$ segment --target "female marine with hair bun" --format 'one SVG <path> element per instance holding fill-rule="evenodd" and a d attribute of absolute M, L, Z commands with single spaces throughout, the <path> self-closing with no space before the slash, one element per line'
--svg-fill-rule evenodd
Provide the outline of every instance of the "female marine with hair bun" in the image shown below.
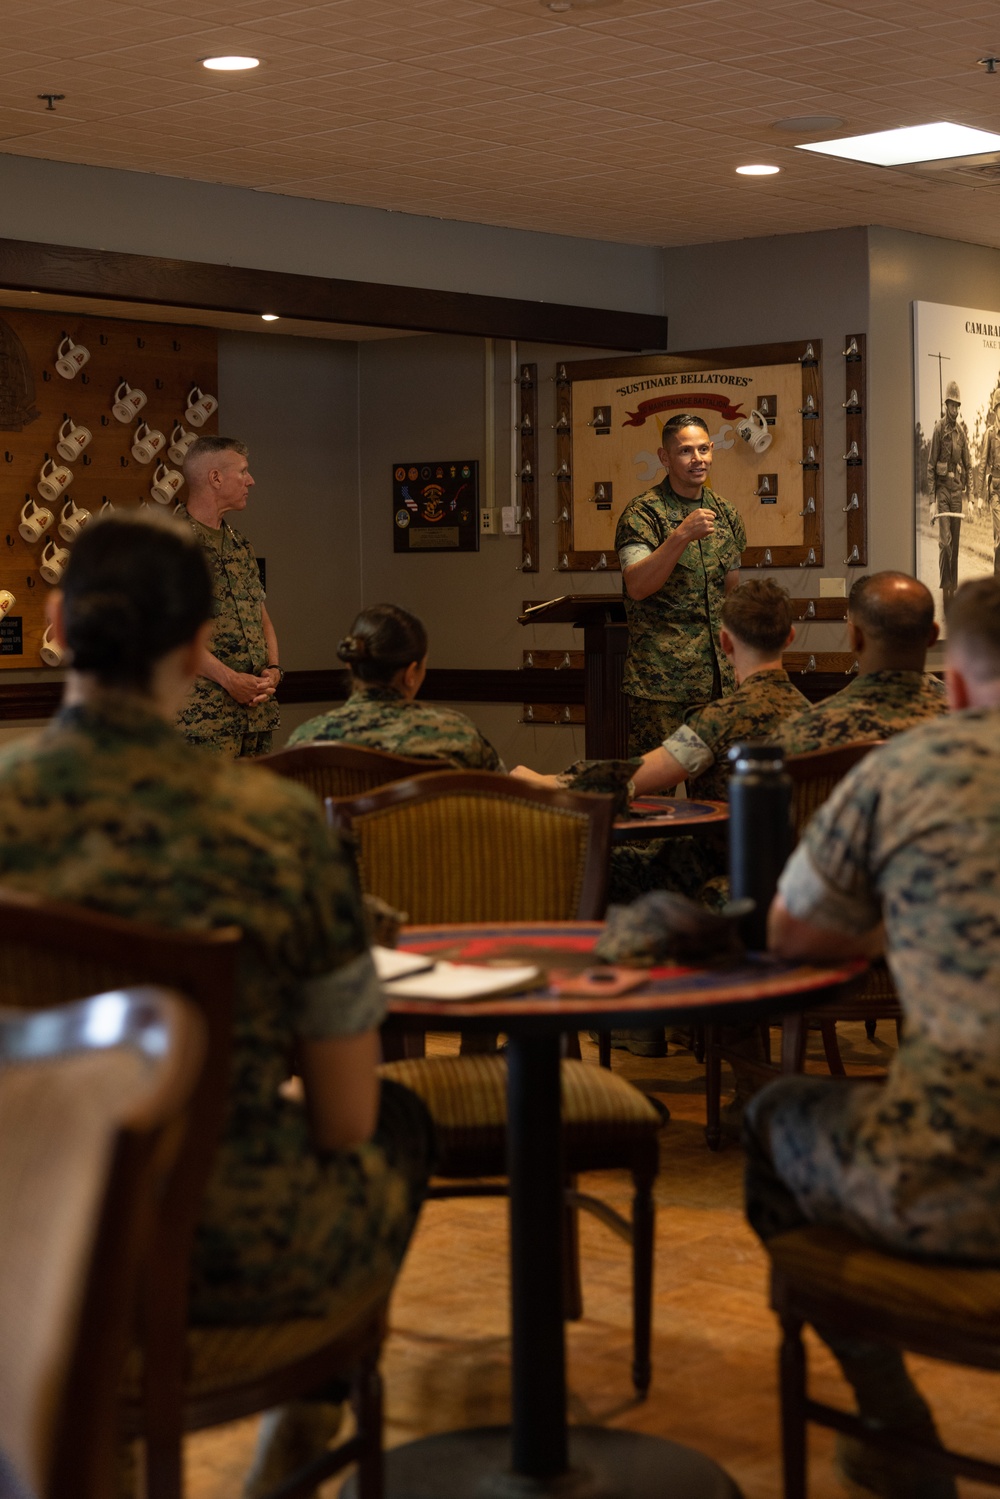
<path fill-rule="evenodd" d="M 190 688 L 211 629 L 212 591 L 204 558 L 189 529 L 168 517 L 119 514 L 89 526 L 76 542 L 59 591 L 49 596 L 53 632 L 71 660 L 62 709 L 41 733 L 0 751 L 0 882 L 12 888 L 171 928 L 242 927 L 244 937 L 234 1030 L 230 1108 L 196 1238 L 191 1294 L 193 1321 L 241 1323 L 323 1315 L 333 1294 L 389 1279 L 401 1263 L 426 1182 L 430 1133 L 422 1104 L 407 1089 L 377 1081 L 378 1029 L 385 1008 L 364 933 L 355 882 L 310 793 L 256 766 L 233 763 L 186 743 L 172 722 Z M 267 1430 L 280 1433 L 264 1465 L 266 1479 L 277 1482 L 281 1435 L 303 1421 L 295 1405 Z M 306 1109 L 279 1094 L 294 1066 L 303 1078 Z M 314 1433 L 317 1407 L 308 1407 L 308 1431 Z"/>
<path fill-rule="evenodd" d="M 422 621 L 396 605 L 381 604 L 362 611 L 336 649 L 338 656 L 349 668 L 352 690 L 348 702 L 299 726 L 288 739 L 289 746 L 319 741 L 338 741 L 395 754 L 444 762 L 456 769 L 504 771 L 505 767 L 491 744 L 469 718 L 459 712 L 414 701 L 426 674 L 427 636 Z"/>

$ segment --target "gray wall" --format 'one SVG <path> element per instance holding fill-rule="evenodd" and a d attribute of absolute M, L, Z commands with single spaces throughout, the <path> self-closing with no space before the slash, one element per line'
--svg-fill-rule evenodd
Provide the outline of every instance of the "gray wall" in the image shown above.
<path fill-rule="evenodd" d="M 3 235 L 46 243 L 56 239 L 55 210 L 63 227 L 59 239 L 78 246 L 298 273 L 651 313 L 663 312 L 660 250 L 459 222 L 314 201 L 168 177 L 0 155 L 0 200 L 4 204 Z"/>

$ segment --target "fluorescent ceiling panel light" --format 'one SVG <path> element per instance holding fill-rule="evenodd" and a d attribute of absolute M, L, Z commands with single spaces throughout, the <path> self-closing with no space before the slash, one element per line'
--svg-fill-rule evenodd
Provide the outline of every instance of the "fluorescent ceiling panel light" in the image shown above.
<path fill-rule="evenodd" d="M 247 56 L 227 55 L 203 59 L 202 65 L 207 69 L 219 71 L 238 71 L 251 69 L 259 67 L 260 59 Z"/>
<path fill-rule="evenodd" d="M 798 144 L 795 148 L 847 159 L 856 160 L 886 167 L 986 153 L 1000 148 L 1000 135 L 948 122 L 937 122 L 852 137 Z"/>

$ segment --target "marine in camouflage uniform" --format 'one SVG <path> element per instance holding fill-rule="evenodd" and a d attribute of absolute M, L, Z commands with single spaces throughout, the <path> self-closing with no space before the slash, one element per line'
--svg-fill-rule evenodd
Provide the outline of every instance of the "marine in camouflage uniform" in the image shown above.
<path fill-rule="evenodd" d="M 201 1322 L 244 1322 L 323 1314 L 333 1300 L 392 1276 L 412 1231 L 426 1176 L 426 1131 L 408 1090 L 383 1086 L 379 1127 L 372 1141 L 355 1149 L 320 1153 L 312 1145 L 304 1110 L 277 1091 L 290 1074 L 297 1040 L 355 1036 L 380 1024 L 384 1003 L 364 937 L 357 889 L 339 845 L 330 838 L 310 793 L 257 767 L 237 766 L 185 744 L 175 729 L 132 697 L 105 690 L 88 706 L 65 708 L 42 733 L 0 752 L 0 881 L 9 887 L 172 928 L 205 929 L 236 923 L 245 933 L 235 1019 L 230 1106 L 198 1228 L 193 1266 L 192 1317 Z"/>
<path fill-rule="evenodd" d="M 928 457 L 928 471 L 933 497 L 933 514 L 938 526 L 940 583 L 946 608 L 958 585 L 958 556 L 965 496 L 968 490 L 971 465 L 966 431 L 957 418 L 961 403 L 958 385 L 953 381 L 948 384 L 945 394 L 945 413 L 934 427 Z"/>
<path fill-rule="evenodd" d="M 399 755 L 447 761 L 453 768 L 505 772 L 505 767 L 493 746 L 464 714 L 412 700 L 390 686 L 356 683 L 347 702 L 302 724 L 289 736 L 288 747 L 313 742 L 344 742 Z"/>
<path fill-rule="evenodd" d="M 630 635 L 622 688 L 629 697 L 630 720 L 629 753 L 645 753 L 661 743 L 682 722 L 687 708 L 722 696 L 736 684 L 733 673 L 718 644 L 719 614 L 725 597 L 727 574 L 739 567 L 747 536 L 739 513 L 705 484 L 698 499 L 686 499 L 676 494 L 667 479 L 628 503 L 617 524 L 615 544 L 622 570 L 654 552 L 695 508 L 711 509 L 717 518 L 714 532 L 688 544 L 661 590 L 640 601 L 623 594 Z"/>
<path fill-rule="evenodd" d="M 973 708 L 919 727 L 866 757 L 837 787 L 810 824 L 782 876 L 779 890 L 792 917 L 856 936 L 885 922 L 887 959 L 905 1012 L 905 1032 L 884 1084 L 801 1077 L 781 1079 L 759 1094 L 748 1109 L 752 1152 L 746 1196 L 749 1219 L 764 1239 L 804 1221 L 840 1225 L 894 1251 L 921 1257 L 997 1261 L 1000 1257 L 1000 871 L 996 855 L 1000 802 L 1000 710 Z"/>
<path fill-rule="evenodd" d="M 948 711 L 944 684 L 935 677 L 916 671 L 880 670 L 860 675 L 841 691 L 789 719 L 774 736 L 790 756 L 853 743 L 884 740 Z"/>
<path fill-rule="evenodd" d="M 782 724 L 809 702 L 781 668 L 752 672 L 731 694 L 689 712 L 683 724 L 664 741 L 663 748 L 684 768 L 694 796 L 727 802 L 730 768 L 727 758 L 730 747 L 745 740 L 773 740 Z M 696 899 L 706 883 L 727 873 L 727 837 L 716 829 L 705 829 L 696 837 L 672 838 L 643 848 L 627 845 L 612 851 L 611 899 L 619 902 L 631 900 L 644 891 L 667 888 Z"/>
<path fill-rule="evenodd" d="M 214 627 L 210 650 L 224 665 L 237 672 L 258 675 L 268 664 L 268 648 L 264 633 L 261 611 L 265 597 L 254 552 L 249 542 L 223 518 L 217 530 L 185 513 L 204 551 L 211 575 L 214 599 Z M 204 676 L 198 676 L 188 702 L 178 717 L 178 726 L 188 741 L 211 748 L 231 758 L 249 757 L 267 753 L 271 747 L 273 730 L 279 719 L 278 705 L 273 696 L 256 705 L 241 704 L 217 683 Z"/>

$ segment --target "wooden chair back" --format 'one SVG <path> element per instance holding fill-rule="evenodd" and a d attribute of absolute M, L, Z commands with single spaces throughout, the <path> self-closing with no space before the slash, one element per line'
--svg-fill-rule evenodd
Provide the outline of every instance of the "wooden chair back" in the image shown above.
<path fill-rule="evenodd" d="M 795 838 L 799 839 L 812 816 L 828 797 L 836 784 L 868 753 L 879 746 L 880 741 L 854 743 L 787 757 L 784 765 L 792 781 L 792 815 Z"/>
<path fill-rule="evenodd" d="M 156 1250 L 144 1272 L 140 1295 L 140 1342 L 143 1358 L 143 1403 L 152 1420 L 181 1422 L 190 1261 L 194 1230 L 227 1109 L 233 1020 L 242 934 L 237 927 L 203 931 L 168 930 L 0 888 L 0 1005 L 32 1010 L 110 988 L 152 983 L 174 988 L 191 1000 L 203 1018 L 207 1035 L 206 1061 L 189 1107 L 189 1129 L 163 1191 L 155 1236 Z"/>
<path fill-rule="evenodd" d="M 330 824 L 353 841 L 362 890 L 407 913 L 410 923 L 599 919 L 605 911 L 614 807 L 612 797 L 555 790 L 493 772 L 447 771 L 400 782 L 348 801 L 327 800 Z"/>
<path fill-rule="evenodd" d="M 118 1385 L 133 1326 L 138 1267 L 152 1231 L 159 1192 L 180 1142 L 185 1111 L 205 1055 L 205 1028 L 195 1009 L 167 990 L 145 987 L 108 993 L 56 1009 L 0 1011 L 0 1268 L 0 1448 L 19 1485 L 39 1499 L 103 1499 L 115 1490 Z"/>
<path fill-rule="evenodd" d="M 361 746 L 337 742 L 315 742 L 275 751 L 258 759 L 256 763 L 308 787 L 322 800 L 328 797 L 352 797 L 393 781 L 448 768 L 447 763 L 439 760 L 400 756 Z"/>

